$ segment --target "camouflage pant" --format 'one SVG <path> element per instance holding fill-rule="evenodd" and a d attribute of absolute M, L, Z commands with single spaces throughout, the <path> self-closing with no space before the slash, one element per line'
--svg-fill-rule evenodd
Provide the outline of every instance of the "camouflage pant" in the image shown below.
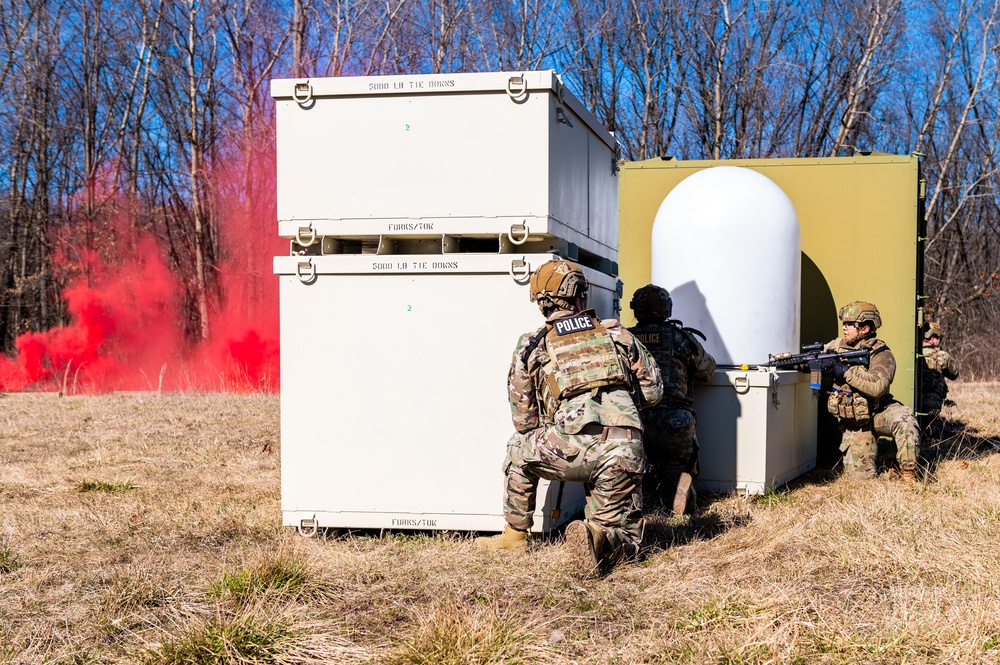
<path fill-rule="evenodd" d="M 672 500 L 681 473 L 688 473 L 696 478 L 698 474 L 698 455 L 699 449 L 696 433 L 696 419 L 694 413 L 686 409 L 654 409 L 641 412 L 644 427 L 643 444 L 651 468 L 648 477 L 649 491 L 657 493 L 668 500 Z"/>
<path fill-rule="evenodd" d="M 901 468 L 913 468 L 916 464 L 920 448 L 920 436 L 918 424 L 910 409 L 898 402 L 893 401 L 886 408 L 877 412 L 869 423 L 861 425 L 853 421 L 840 421 L 843 428 L 841 450 L 845 453 L 844 462 L 845 472 L 852 477 L 875 477 L 875 460 L 877 453 L 877 436 L 893 437 L 897 451 L 897 460 Z"/>
<path fill-rule="evenodd" d="M 609 556 L 633 555 L 642 540 L 641 480 L 646 464 L 639 430 L 633 429 L 631 439 L 605 437 L 600 434 L 566 434 L 549 425 L 523 434 L 515 433 L 509 441 L 503 469 L 506 476 L 504 511 L 507 522 L 516 529 L 526 530 L 532 527 L 539 479 L 587 483 L 588 493 L 585 512 L 586 519 L 602 527 L 608 536 Z"/>

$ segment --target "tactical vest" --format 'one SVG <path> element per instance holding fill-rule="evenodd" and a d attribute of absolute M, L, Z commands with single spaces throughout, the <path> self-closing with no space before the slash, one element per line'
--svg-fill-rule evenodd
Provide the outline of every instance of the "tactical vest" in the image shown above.
<path fill-rule="evenodd" d="M 693 382 L 690 372 L 690 365 L 697 350 L 690 340 L 693 329 L 683 328 L 678 321 L 668 320 L 664 322 L 641 324 L 631 327 L 630 331 L 647 349 L 653 357 L 660 369 L 664 387 L 663 398 L 659 404 L 658 408 L 691 408 L 693 404 Z"/>
<path fill-rule="evenodd" d="M 881 399 L 870 398 L 861 393 L 855 392 L 845 381 L 836 383 L 831 389 L 827 401 L 827 409 L 829 413 L 843 420 L 852 420 L 860 424 L 867 424 L 881 406 L 883 401 L 888 402 L 892 397 L 887 394 Z M 872 344 L 861 343 L 862 348 L 870 348 L 872 357 L 878 353 L 888 350 L 888 346 L 880 340 L 875 340 Z"/>
<path fill-rule="evenodd" d="M 549 322 L 545 339 L 546 349 L 555 366 L 554 371 L 547 373 L 545 377 L 552 395 L 557 401 L 605 386 L 628 386 L 628 376 L 619 355 L 617 346 L 612 336 L 596 317 L 592 309 L 579 314 Z"/>
<path fill-rule="evenodd" d="M 948 386 L 942 371 L 946 363 L 938 350 L 925 350 L 924 358 L 925 368 L 921 373 L 922 381 L 921 391 L 925 402 L 929 402 L 932 408 L 940 409 L 948 393 Z"/>

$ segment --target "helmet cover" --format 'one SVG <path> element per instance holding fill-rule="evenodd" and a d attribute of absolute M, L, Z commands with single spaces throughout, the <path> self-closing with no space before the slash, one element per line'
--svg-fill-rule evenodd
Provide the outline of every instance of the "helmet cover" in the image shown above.
<path fill-rule="evenodd" d="M 585 297 L 587 291 L 588 283 L 580 266 L 573 262 L 556 258 L 543 264 L 530 276 L 530 301 L 534 302 L 541 298 L 557 298 L 569 301 L 578 295 Z"/>
<path fill-rule="evenodd" d="M 839 312 L 839 317 L 842 322 L 852 322 L 863 323 L 868 322 L 872 324 L 873 328 L 877 330 L 882 324 L 881 318 L 877 308 L 874 304 L 863 301 L 854 301 L 842 307 Z"/>

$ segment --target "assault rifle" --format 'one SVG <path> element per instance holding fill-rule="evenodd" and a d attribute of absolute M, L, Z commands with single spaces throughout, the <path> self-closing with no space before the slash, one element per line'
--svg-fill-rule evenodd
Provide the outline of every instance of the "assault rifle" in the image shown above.
<path fill-rule="evenodd" d="M 810 387 L 818 391 L 821 387 L 821 373 L 830 372 L 836 363 L 845 363 L 849 365 L 859 365 L 868 368 L 870 359 L 870 349 L 863 349 L 842 352 L 824 351 L 821 343 L 803 345 L 801 354 L 793 354 L 789 352 L 769 356 L 769 361 L 765 365 L 781 369 L 795 369 L 810 372 Z"/>

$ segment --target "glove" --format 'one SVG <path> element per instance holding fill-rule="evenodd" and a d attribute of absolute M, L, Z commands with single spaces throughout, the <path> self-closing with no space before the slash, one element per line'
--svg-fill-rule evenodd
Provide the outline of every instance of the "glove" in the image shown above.
<path fill-rule="evenodd" d="M 831 367 L 831 372 L 836 380 L 844 381 L 846 372 L 850 367 L 847 363 L 840 361 L 835 361 Z"/>

